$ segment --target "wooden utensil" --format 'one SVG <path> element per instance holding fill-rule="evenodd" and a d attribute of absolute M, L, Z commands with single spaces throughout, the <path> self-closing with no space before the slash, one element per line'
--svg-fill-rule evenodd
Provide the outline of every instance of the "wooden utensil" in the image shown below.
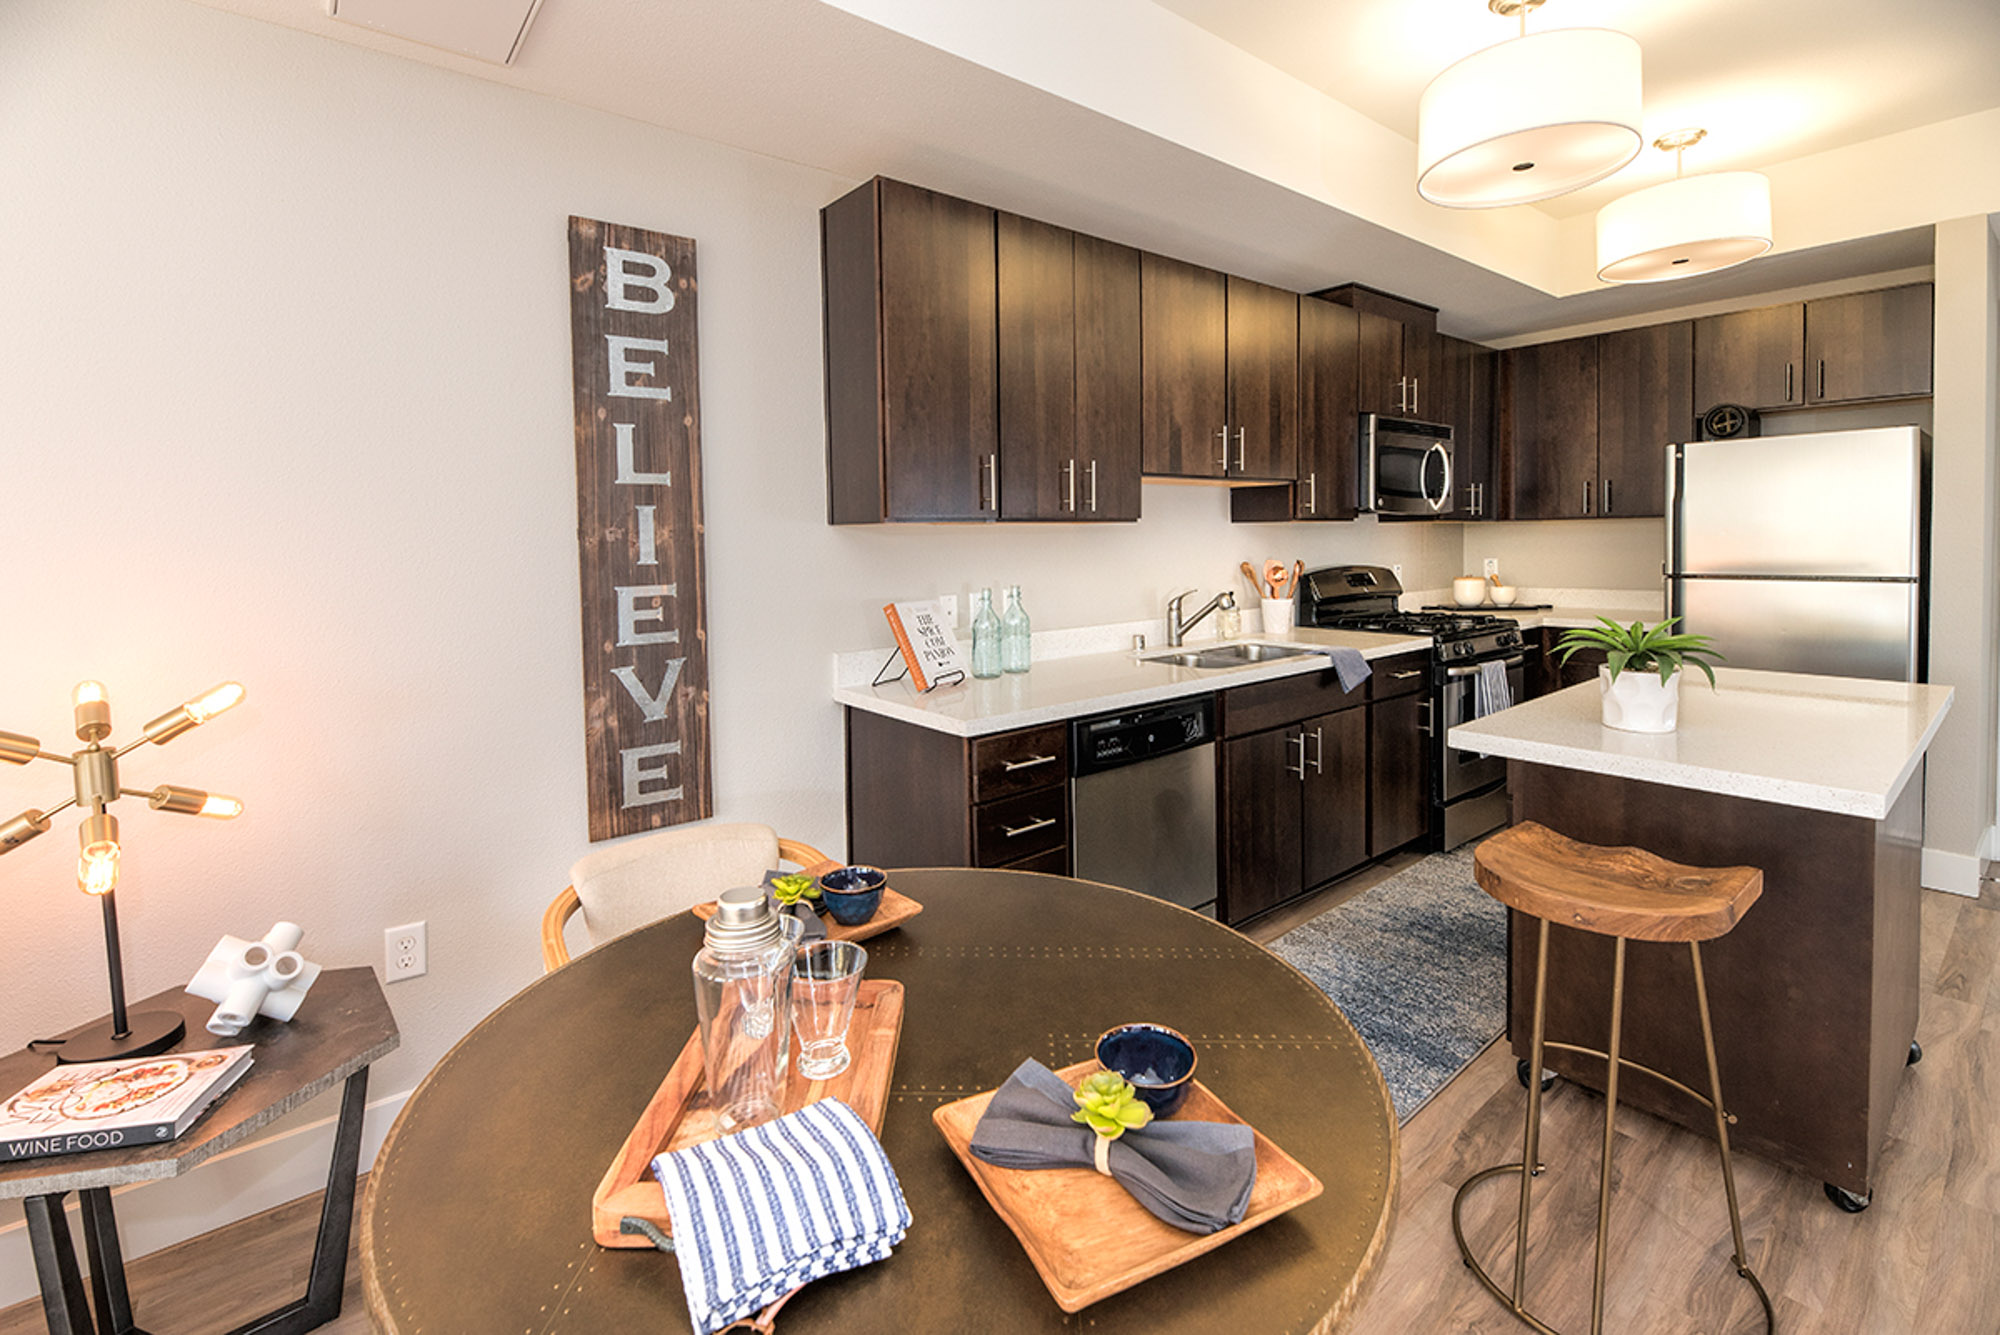
<path fill-rule="evenodd" d="M 1294 596 L 1303 576 L 1303 559 L 1295 560 L 1291 582 Z"/>
<path fill-rule="evenodd" d="M 1266 561 L 1264 568 L 1265 581 L 1270 590 L 1269 597 L 1282 599 L 1287 573 L 1285 566 L 1279 560 L 1271 559 Z"/>
<path fill-rule="evenodd" d="M 1253 592 L 1261 596 L 1264 591 L 1264 586 L 1256 572 L 1248 561 L 1241 561 L 1239 567 L 1250 582 Z"/>

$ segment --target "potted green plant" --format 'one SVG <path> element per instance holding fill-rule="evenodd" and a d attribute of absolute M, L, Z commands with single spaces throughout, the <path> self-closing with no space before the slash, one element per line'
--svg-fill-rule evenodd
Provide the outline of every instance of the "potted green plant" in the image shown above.
<path fill-rule="evenodd" d="M 1562 664 L 1579 652 L 1593 649 L 1605 651 L 1608 660 L 1599 669 L 1603 725 L 1619 730 L 1648 733 L 1670 733 L 1677 725 L 1678 695 L 1683 666 L 1690 663 L 1704 673 L 1712 688 L 1716 682 L 1708 658 L 1720 660 L 1725 657 L 1711 646 L 1709 636 L 1673 632 L 1680 618 L 1671 618 L 1649 626 L 1637 621 L 1628 627 L 1600 616 L 1598 626 L 1568 630 L 1553 650 Z"/>

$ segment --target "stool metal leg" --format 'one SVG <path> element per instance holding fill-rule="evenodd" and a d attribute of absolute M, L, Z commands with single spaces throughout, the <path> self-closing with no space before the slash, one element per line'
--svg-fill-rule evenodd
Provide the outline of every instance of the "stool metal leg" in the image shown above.
<path fill-rule="evenodd" d="M 1626 948 L 1626 938 L 1618 936 L 1615 940 L 1606 1098 L 1601 1164 L 1591 1331 L 1593 1335 L 1601 1335 L 1607 1267 L 1611 1174 L 1619 1077 Z"/>
<path fill-rule="evenodd" d="M 1550 922 L 1544 918 L 1539 925 L 1536 977 L 1531 1036 L 1529 1099 L 1525 1117 L 1513 1289 L 1513 1305 L 1518 1314 L 1525 1302 L 1525 1284 L 1532 1181 L 1538 1170 L 1539 1136 L 1542 1090 L 1541 1071 L 1544 1051 L 1546 984 Z"/>
<path fill-rule="evenodd" d="M 1775 1329 L 1774 1310 L 1763 1285 L 1748 1264 L 1733 1173 L 1726 1112 L 1719 1080 L 1719 1071 L 1699 942 L 1689 941 L 1706 1060 L 1711 1107 L 1714 1115 L 1717 1141 L 1728 1206 L 1734 1251 L 1733 1260 L 1739 1275 L 1753 1286 L 1763 1307 L 1769 1329 Z"/>

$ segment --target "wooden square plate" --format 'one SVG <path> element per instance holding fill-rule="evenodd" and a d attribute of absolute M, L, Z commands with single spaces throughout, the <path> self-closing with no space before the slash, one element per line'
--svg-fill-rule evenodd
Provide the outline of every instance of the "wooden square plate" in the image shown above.
<path fill-rule="evenodd" d="M 885 886 L 883 898 L 876 913 L 864 923 L 851 927 L 840 925 L 827 916 L 821 916 L 829 940 L 861 941 L 893 930 L 922 912 L 920 903 L 901 894 L 891 886 Z M 709 901 L 695 906 L 692 911 L 696 917 L 705 921 L 715 914 L 715 902 Z"/>
<path fill-rule="evenodd" d="M 620 1221 L 628 1215 L 645 1219 L 671 1233 L 663 1190 L 649 1171 L 656 1155 L 717 1138 L 719 1131 L 707 1094 L 699 1031 L 688 1041 L 608 1169 L 592 1198 L 593 1237 L 606 1248 L 644 1248 L 652 1245 L 645 1237 L 620 1233 Z M 788 1067 L 782 1112 L 790 1113 L 828 1096 L 846 1102 L 879 1137 L 900 1038 L 905 990 L 899 981 L 863 979 L 849 1030 L 850 1065 L 828 1081 L 810 1081 L 798 1073 L 795 1056 Z"/>
<path fill-rule="evenodd" d="M 991 1205 L 1014 1232 L 1060 1308 L 1072 1313 L 1212 1250 L 1322 1193 L 1322 1182 L 1265 1136 L 1255 1132 L 1257 1175 L 1243 1221 L 1211 1234 L 1201 1235 L 1175 1228 L 1150 1213 L 1116 1182 L 1088 1167 L 1029 1170 L 1000 1168 L 975 1158 L 969 1140 L 996 1091 L 990 1091 L 937 1108 L 932 1118 Z M 1240 1119 L 1197 1079 L 1185 1103 L 1172 1120 L 1241 1123 Z M 1055 1072 L 1072 1087 L 1101 1067 L 1094 1059 Z"/>

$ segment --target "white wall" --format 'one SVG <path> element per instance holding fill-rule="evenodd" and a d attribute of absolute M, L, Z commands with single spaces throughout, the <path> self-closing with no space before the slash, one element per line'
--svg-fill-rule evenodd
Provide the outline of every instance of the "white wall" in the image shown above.
<path fill-rule="evenodd" d="M 1155 617 L 1174 587 L 1231 585 L 1242 558 L 1405 561 L 1413 587 L 1440 587 L 1459 561 L 1456 531 L 1376 524 L 1232 528 L 1222 490 L 1148 485 L 1138 526 L 831 529 L 825 522 L 817 210 L 853 183 L 487 83 L 170 0 L 11 0 L 0 17 L 0 565 L 7 577 L 0 725 L 68 749 L 68 689 L 87 676 L 110 687 L 119 736 L 217 679 L 245 681 L 247 704 L 206 729 L 127 758 L 127 786 L 179 781 L 242 795 L 250 810 L 233 826 L 180 820 L 125 802 L 124 944 L 135 997 L 184 982 L 221 933 L 259 934 L 280 915 L 302 922 L 309 959 L 379 966 L 383 927 L 428 920 L 430 976 L 389 989 L 404 1039 L 372 1084 L 385 1115 L 467 1028 L 538 974 L 537 918 L 586 846 L 565 227 L 571 212 L 689 236 L 698 242 L 715 777 L 720 817 L 764 820 L 833 852 L 843 847 L 840 717 L 829 699 L 831 651 L 887 643 L 882 602 L 1018 581 L 1040 628 Z M 74 889 L 73 817 L 0 863 L 10 929 L 0 947 L 0 1051 L 102 1013 L 106 1003 L 96 907 Z M 316 1186 L 310 1155 L 291 1176 L 213 1169 L 128 1194 L 119 1205 L 131 1254 Z M 62 769 L 0 771 L 0 812 L 52 804 L 69 789 Z M 31 1292 L 17 1206 L 0 1227 L 0 1304 Z M 333 1113 L 329 1098 L 287 1126 Z"/>

